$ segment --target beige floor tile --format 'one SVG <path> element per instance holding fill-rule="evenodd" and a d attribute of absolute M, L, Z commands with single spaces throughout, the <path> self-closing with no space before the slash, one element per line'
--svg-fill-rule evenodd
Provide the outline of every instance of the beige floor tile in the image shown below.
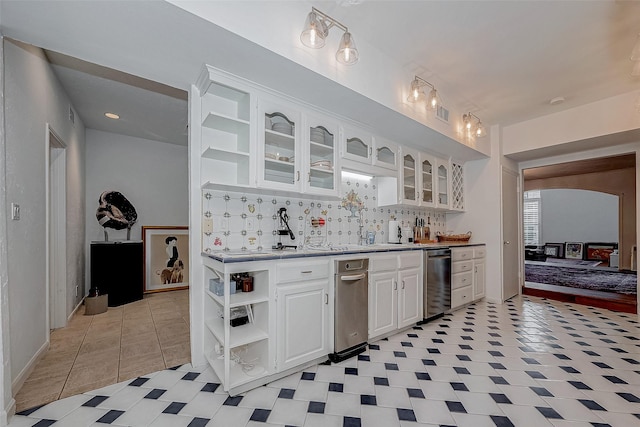
<path fill-rule="evenodd" d="M 60 395 L 60 399 L 79 394 L 89 391 L 97 389 L 110 385 L 114 384 L 118 382 L 116 374 L 112 377 L 106 378 L 90 383 L 75 386 L 67 384 L 64 388 Z"/>
<path fill-rule="evenodd" d="M 120 359 L 127 359 L 139 357 L 156 353 L 159 354 L 161 353 L 161 348 L 159 343 L 157 339 L 150 339 L 143 341 L 126 345 L 121 347 L 120 352 Z"/>
<path fill-rule="evenodd" d="M 67 327 L 52 331 L 50 348 L 40 361 L 15 398 L 18 411 L 27 409 L 59 399 L 178 365 L 190 362 L 189 319 L 189 290 L 148 294 L 143 300 L 118 307 L 110 307 L 107 312 L 96 315 L 84 316 L 84 305 L 74 314 Z"/>
<path fill-rule="evenodd" d="M 186 343 L 187 344 L 179 344 L 172 346 L 164 348 L 162 350 L 165 361 L 166 366 L 171 367 L 176 366 L 182 364 L 189 363 L 191 359 L 190 344 Z"/>

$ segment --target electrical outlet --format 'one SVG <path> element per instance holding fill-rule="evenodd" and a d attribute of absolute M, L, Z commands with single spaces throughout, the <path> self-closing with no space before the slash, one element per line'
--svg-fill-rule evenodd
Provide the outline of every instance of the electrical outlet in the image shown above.
<path fill-rule="evenodd" d="M 228 228 L 228 220 L 224 218 L 220 220 L 220 229 L 225 230 L 229 229 Z"/>
<path fill-rule="evenodd" d="M 12 220 L 20 220 L 20 205 L 16 203 L 11 203 L 11 216 Z"/>
<path fill-rule="evenodd" d="M 246 218 L 246 219 L 245 229 L 248 231 L 254 231 L 255 224 L 254 223 L 254 218 Z"/>
<path fill-rule="evenodd" d="M 212 233 L 213 231 L 213 219 L 211 218 L 204 218 L 203 221 L 203 230 L 201 230 L 205 233 Z"/>

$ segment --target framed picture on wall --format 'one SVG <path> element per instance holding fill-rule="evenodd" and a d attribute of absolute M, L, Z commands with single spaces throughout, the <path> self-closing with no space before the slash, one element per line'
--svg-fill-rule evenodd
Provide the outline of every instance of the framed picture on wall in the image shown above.
<path fill-rule="evenodd" d="M 565 242 L 565 258 L 570 259 L 574 259 L 583 260 L 583 250 L 584 244 L 576 242 Z"/>
<path fill-rule="evenodd" d="M 142 232 L 144 251 L 144 268 L 145 274 L 144 293 L 184 289 L 188 288 L 189 284 L 188 270 L 189 260 L 189 232 L 187 226 L 142 226 Z"/>
<path fill-rule="evenodd" d="M 545 243 L 544 248 L 544 253 L 547 257 L 558 258 L 563 258 L 564 256 L 564 244 L 562 243 Z"/>

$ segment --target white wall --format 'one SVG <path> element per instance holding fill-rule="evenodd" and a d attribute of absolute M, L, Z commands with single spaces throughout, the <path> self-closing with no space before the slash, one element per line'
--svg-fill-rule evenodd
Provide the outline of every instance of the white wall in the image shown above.
<path fill-rule="evenodd" d="M 6 155 L 6 202 L 21 204 L 21 217 L 19 221 L 9 220 L 7 224 L 8 260 L 8 291 L 9 297 L 11 377 L 14 383 L 23 376 L 34 358 L 48 345 L 47 294 L 45 201 L 46 155 L 46 124 L 48 123 L 66 145 L 67 189 L 67 280 L 68 310 L 76 305 L 81 296 L 75 298 L 74 285 L 84 282 L 84 243 L 85 239 L 84 214 L 84 125 L 77 114 L 75 125 L 68 120 L 70 102 L 48 64 L 42 50 L 4 39 Z"/>
<path fill-rule="evenodd" d="M 613 195 L 594 191 L 569 189 L 550 189 L 541 191 L 541 222 L 542 226 L 541 243 L 548 242 L 619 242 L 618 223 L 619 202 L 618 197 Z"/>
<path fill-rule="evenodd" d="M 137 211 L 138 219 L 131 232 L 131 240 L 142 240 L 141 227 L 151 225 L 178 226 L 189 225 L 189 208 L 187 147 L 90 129 L 88 128 L 86 158 L 87 172 L 86 185 L 86 247 L 89 254 L 89 242 L 97 240 L 104 240 L 103 228 L 98 224 L 95 215 L 100 194 L 106 190 L 119 191 L 130 201 Z M 109 240 L 126 240 L 126 230 L 108 229 Z M 87 256 L 87 276 L 85 293 L 89 290 L 90 283 L 89 255 Z"/>

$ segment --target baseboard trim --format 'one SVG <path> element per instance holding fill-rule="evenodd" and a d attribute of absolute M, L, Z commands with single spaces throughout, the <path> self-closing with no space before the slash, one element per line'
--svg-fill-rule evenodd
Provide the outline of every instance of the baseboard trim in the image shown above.
<path fill-rule="evenodd" d="M 67 322 L 69 322 L 78 310 L 84 303 L 84 296 L 75 308 L 68 317 L 67 320 Z"/>
<path fill-rule="evenodd" d="M 16 406 L 16 402 L 14 398 L 11 398 L 11 399 L 4 411 L 0 412 L 0 426 L 7 426 L 9 425 L 9 421 L 12 416 L 15 415 Z"/>
<path fill-rule="evenodd" d="M 37 363 L 44 355 L 48 349 L 50 344 L 50 340 L 47 340 L 34 355 L 27 364 L 12 382 L 12 396 L 15 396 L 24 384 L 37 365 Z"/>

